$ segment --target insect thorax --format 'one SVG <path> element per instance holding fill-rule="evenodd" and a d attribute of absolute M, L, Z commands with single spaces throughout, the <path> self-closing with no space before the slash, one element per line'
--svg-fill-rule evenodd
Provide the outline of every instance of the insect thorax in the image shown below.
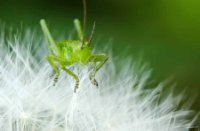
<path fill-rule="evenodd" d="M 72 41 L 67 41 L 61 42 L 57 44 L 59 51 L 60 57 L 64 58 L 67 61 L 71 63 L 76 63 L 87 64 L 90 57 L 92 55 L 90 47 L 86 46 L 80 47 L 81 43 L 81 41 L 75 40 L 70 40 Z"/>

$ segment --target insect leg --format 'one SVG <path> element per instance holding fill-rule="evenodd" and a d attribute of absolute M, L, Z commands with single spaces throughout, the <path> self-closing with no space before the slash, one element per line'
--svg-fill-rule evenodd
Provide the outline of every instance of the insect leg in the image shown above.
<path fill-rule="evenodd" d="M 95 63 L 95 65 L 95 67 L 93 71 L 89 74 L 89 78 L 92 82 L 94 85 L 98 86 L 98 83 L 95 78 L 96 73 L 98 72 L 103 65 L 107 62 L 108 58 L 109 57 L 105 54 L 99 54 L 95 55 L 92 55 L 90 59 L 90 61 Z M 98 64 L 96 64 L 97 63 L 98 61 Z"/>
<path fill-rule="evenodd" d="M 83 33 L 81 25 L 79 20 L 77 19 L 74 20 L 74 25 L 78 34 L 79 39 L 82 40 L 83 38 Z"/>
<path fill-rule="evenodd" d="M 42 28 L 43 32 L 47 39 L 50 44 L 51 50 L 55 55 L 56 53 L 57 55 L 58 51 L 55 41 L 52 36 L 49 30 L 45 20 L 43 19 L 41 19 L 40 24 Z"/>
<path fill-rule="evenodd" d="M 56 73 L 54 80 L 54 81 L 53 85 L 54 87 L 57 82 L 60 75 L 60 71 L 58 67 L 56 66 L 54 62 L 56 57 L 52 55 L 48 55 L 47 58 L 48 61 L 52 67 L 55 71 Z"/>
<path fill-rule="evenodd" d="M 75 94 L 77 89 L 78 89 L 79 85 L 79 79 L 77 75 L 76 75 L 71 71 L 63 66 L 62 68 L 61 66 L 62 69 L 76 80 L 75 88 L 74 89 Z"/>

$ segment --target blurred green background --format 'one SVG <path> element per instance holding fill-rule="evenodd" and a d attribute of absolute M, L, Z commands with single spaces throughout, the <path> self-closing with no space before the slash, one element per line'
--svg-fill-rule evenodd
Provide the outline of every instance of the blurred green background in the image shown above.
<path fill-rule="evenodd" d="M 133 57 L 133 59 L 137 58 L 142 51 L 144 58 L 144 60 L 150 62 L 151 66 L 153 69 L 153 79 L 157 81 L 165 80 L 166 78 L 171 77 L 177 82 L 177 89 L 181 90 L 188 87 L 189 89 L 188 94 L 192 96 L 198 93 L 198 98 L 193 107 L 195 109 L 200 110 L 200 40 L 200 0 L 87 0 L 87 10 L 88 15 L 87 20 L 88 33 L 90 32 L 93 21 L 96 20 L 96 26 L 95 39 L 99 42 L 99 46 L 102 47 L 106 45 L 111 38 L 113 42 L 114 55 L 120 55 L 121 52 L 125 52 Z M 73 18 L 83 18 L 83 13 L 82 0 L 0 0 L 0 20 L 6 22 L 8 25 L 12 25 L 18 27 L 22 23 L 24 27 L 39 27 L 39 20 L 43 18 L 47 19 L 50 25 L 54 30 L 56 27 L 57 35 L 65 30 L 69 33 L 73 30 Z"/>

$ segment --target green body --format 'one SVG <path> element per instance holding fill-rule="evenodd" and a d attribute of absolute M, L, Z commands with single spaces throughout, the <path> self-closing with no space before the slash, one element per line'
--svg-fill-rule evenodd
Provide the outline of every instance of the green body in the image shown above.
<path fill-rule="evenodd" d="M 68 69 L 66 67 L 74 64 L 87 65 L 90 63 L 92 64 L 94 68 L 92 72 L 89 74 L 89 78 L 94 85 L 98 86 L 98 84 L 95 78 L 95 75 L 100 68 L 105 64 L 108 59 L 107 55 L 105 54 L 92 54 L 92 52 L 90 46 L 90 40 L 89 42 L 84 40 L 84 38 L 81 26 L 79 20 L 75 19 L 74 21 L 75 27 L 77 31 L 79 39 L 80 40 L 67 40 L 60 42 L 56 43 L 51 35 L 47 26 L 45 20 L 41 20 L 40 23 L 45 36 L 47 37 L 49 44 L 49 53 L 47 57 L 48 60 L 50 64 L 55 71 L 56 72 L 53 86 L 57 81 L 60 75 L 60 70 L 64 71 L 75 79 L 76 81 L 74 92 L 75 92 L 79 85 L 79 80 L 78 76 Z"/>
<path fill-rule="evenodd" d="M 66 62 L 65 65 L 67 66 L 76 63 L 84 65 L 87 65 L 91 56 L 92 56 L 92 53 L 90 47 L 84 47 L 80 48 L 80 45 L 81 41 L 71 40 L 73 41 L 68 41 L 60 42 L 57 44 L 58 52 L 59 50 L 58 56 L 64 60 L 65 58 Z"/>

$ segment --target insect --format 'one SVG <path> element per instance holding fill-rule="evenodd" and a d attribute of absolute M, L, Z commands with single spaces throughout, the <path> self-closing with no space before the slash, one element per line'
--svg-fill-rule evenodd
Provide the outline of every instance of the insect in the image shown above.
<path fill-rule="evenodd" d="M 66 40 L 59 42 L 55 42 L 49 30 L 45 20 L 43 18 L 40 22 L 40 24 L 44 34 L 48 41 L 49 45 L 49 54 L 47 55 L 47 59 L 50 65 L 51 65 L 55 72 L 55 76 L 53 84 L 54 87 L 56 83 L 57 82 L 60 75 L 61 70 L 65 71 L 67 74 L 74 78 L 76 82 L 75 85 L 74 91 L 75 93 L 79 86 L 79 79 L 77 75 L 66 67 L 76 64 L 85 65 L 93 64 L 93 70 L 90 72 L 89 77 L 90 80 L 93 85 L 98 86 L 98 82 L 96 81 L 95 76 L 96 74 L 107 61 L 108 60 L 108 56 L 104 53 L 100 54 L 93 54 L 91 48 L 91 44 L 94 32 L 95 26 L 95 21 L 93 27 L 91 34 L 88 40 L 86 40 L 84 35 L 85 33 L 86 13 L 86 2 L 87 1 L 83 0 L 84 8 L 84 22 L 83 29 L 80 22 L 77 18 L 74 21 L 74 25 L 78 35 L 78 39 L 76 40 Z"/>

